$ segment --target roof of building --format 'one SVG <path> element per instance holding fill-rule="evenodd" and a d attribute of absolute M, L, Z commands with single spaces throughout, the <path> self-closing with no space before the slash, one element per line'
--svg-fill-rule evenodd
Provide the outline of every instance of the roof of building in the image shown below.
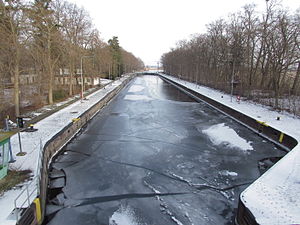
<path fill-rule="evenodd" d="M 0 143 L 10 138 L 14 133 L 12 132 L 6 132 L 0 131 Z"/>

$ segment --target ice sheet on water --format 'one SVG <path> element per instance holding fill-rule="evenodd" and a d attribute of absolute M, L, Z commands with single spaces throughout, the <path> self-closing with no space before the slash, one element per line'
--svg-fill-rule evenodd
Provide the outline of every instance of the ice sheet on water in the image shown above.
<path fill-rule="evenodd" d="M 151 100 L 153 99 L 145 95 L 127 95 L 123 98 L 126 100 L 130 100 L 134 101 L 141 100 Z"/>
<path fill-rule="evenodd" d="M 173 213 L 169 210 L 168 206 L 164 200 L 158 196 L 157 197 L 157 201 L 158 199 L 161 203 L 160 202 L 161 211 L 165 213 L 170 216 L 170 219 L 176 223 L 178 225 L 183 225 L 183 223 L 176 218 Z M 148 187 L 154 192 L 158 194 L 158 193 L 162 193 L 156 189 L 151 185 L 148 182 L 144 181 L 144 184 Z"/>
<path fill-rule="evenodd" d="M 182 169 L 193 169 L 195 167 L 194 163 L 190 162 L 184 162 L 182 163 L 181 163 L 177 165 L 177 168 Z"/>
<path fill-rule="evenodd" d="M 202 130 L 202 133 L 206 134 L 214 145 L 227 144 L 228 144 L 229 147 L 234 148 L 238 148 L 246 151 L 249 150 L 253 150 L 253 147 L 252 147 L 250 142 L 248 142 L 237 134 L 233 129 L 227 126 L 223 123 L 212 126 L 205 130 Z"/>
<path fill-rule="evenodd" d="M 133 209 L 129 207 L 121 206 L 117 211 L 113 213 L 113 214 L 109 220 L 109 225 L 136 225 L 140 224 L 134 213 Z"/>
<path fill-rule="evenodd" d="M 145 89 L 143 88 L 146 88 L 141 85 L 132 85 L 128 91 L 129 92 L 139 92 L 143 90 Z"/>

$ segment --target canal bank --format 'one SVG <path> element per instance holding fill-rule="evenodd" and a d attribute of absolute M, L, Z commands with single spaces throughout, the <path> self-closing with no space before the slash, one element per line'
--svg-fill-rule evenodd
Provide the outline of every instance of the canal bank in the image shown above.
<path fill-rule="evenodd" d="M 53 192 L 48 198 L 48 224 L 124 224 L 124 220 L 134 224 L 228 224 L 233 222 L 240 192 L 256 179 L 263 173 L 258 167 L 260 161 L 269 157 L 282 157 L 285 153 L 272 144 L 257 135 L 230 118 L 202 102 L 198 102 L 178 89 L 163 81 L 158 76 L 142 76 L 136 78 L 129 86 L 122 90 L 116 98 L 103 110 L 94 117 L 80 135 L 67 144 L 58 156 L 53 161 L 50 168 L 50 174 L 57 175 L 61 170 L 64 174 L 57 178 L 53 177 L 50 182 Z"/>

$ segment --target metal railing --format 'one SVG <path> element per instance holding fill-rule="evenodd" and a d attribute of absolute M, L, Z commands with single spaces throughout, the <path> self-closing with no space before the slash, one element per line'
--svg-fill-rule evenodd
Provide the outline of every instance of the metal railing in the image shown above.
<path fill-rule="evenodd" d="M 16 219 L 17 224 L 19 220 L 21 215 L 19 215 L 23 212 L 21 211 L 28 208 L 36 197 L 37 191 L 37 186 L 35 182 L 37 182 L 38 181 L 37 176 L 35 176 L 32 181 L 25 185 L 25 187 L 17 197 L 14 201 L 14 205 L 16 212 L 15 211 Z M 18 200 L 22 202 L 21 203 L 19 206 L 18 201 Z M 31 197 L 34 195 L 34 198 Z M 23 197 L 24 199 L 21 198 Z"/>
<path fill-rule="evenodd" d="M 40 146 L 38 158 L 38 164 L 36 170 L 36 175 L 29 183 L 25 185 L 25 187 L 21 192 L 16 198 L 14 201 L 14 205 L 16 218 L 16 223 L 18 223 L 18 222 L 21 217 L 20 213 L 21 214 L 24 209 L 29 208 L 34 199 L 38 196 L 40 191 L 41 167 L 42 163 L 40 162 L 42 161 L 43 147 L 42 141 L 40 138 Z M 19 205 L 18 204 L 18 200 L 23 202 Z M 23 199 L 20 198 L 24 197 L 23 198 Z"/>

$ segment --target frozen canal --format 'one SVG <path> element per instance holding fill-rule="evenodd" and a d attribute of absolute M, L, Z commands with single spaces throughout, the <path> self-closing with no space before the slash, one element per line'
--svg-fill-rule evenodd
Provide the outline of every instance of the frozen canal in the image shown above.
<path fill-rule="evenodd" d="M 61 224 L 69 225 L 84 224 L 138 225 L 200 224 L 232 224 L 239 194 L 271 164 L 284 154 L 273 145 L 231 119 L 202 103 L 198 103 L 159 78 L 154 76 L 141 76 L 132 81 L 110 104 L 89 123 L 82 133 L 69 143 L 51 165 L 52 169 L 52 178 L 63 176 L 62 170 L 66 177 L 51 180 L 47 213 L 49 214 L 47 223 L 52 225 Z"/>

